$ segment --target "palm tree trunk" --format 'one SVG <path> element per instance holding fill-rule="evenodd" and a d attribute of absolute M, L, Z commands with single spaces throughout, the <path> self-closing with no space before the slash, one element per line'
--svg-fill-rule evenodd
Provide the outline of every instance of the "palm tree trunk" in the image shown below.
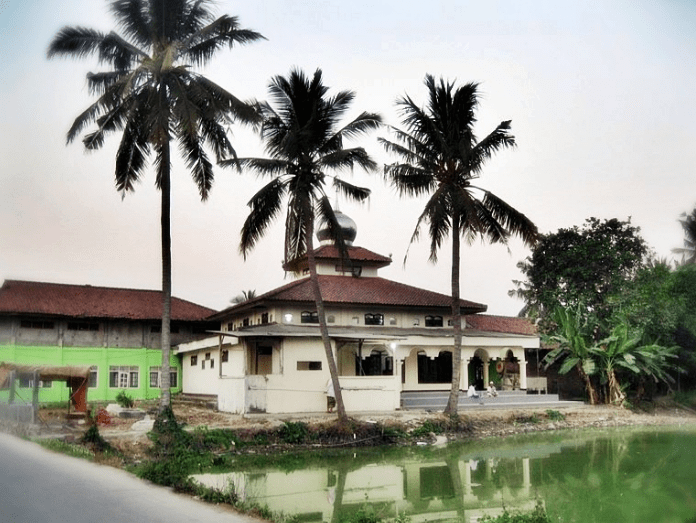
<path fill-rule="evenodd" d="M 452 378 L 450 394 L 444 412 L 445 414 L 456 415 L 458 411 L 459 392 L 461 377 L 461 343 L 462 339 L 460 295 L 460 243 L 459 228 L 460 222 L 459 215 L 455 212 L 453 216 L 452 225 L 452 265 L 451 282 L 452 304 L 452 316 L 454 335 L 454 345 L 452 359 Z"/>
<path fill-rule="evenodd" d="M 310 219 L 307 229 L 307 245 L 308 267 L 316 304 L 320 330 L 335 395 L 337 413 L 339 422 L 343 422 L 347 421 L 347 417 L 342 397 L 342 393 L 339 381 L 337 366 L 334 358 L 327 326 L 324 306 L 316 268 L 316 263 L 313 246 L 313 220 Z"/>
<path fill-rule="evenodd" d="M 171 336 L 170 332 L 171 314 L 171 289 L 172 285 L 171 238 L 171 187 L 170 172 L 171 168 L 170 155 L 170 146 L 169 141 L 165 139 L 161 152 L 162 171 L 161 184 L 161 236 L 162 258 L 162 303 L 161 348 L 162 357 L 161 368 L 161 386 L 160 412 L 171 406 L 170 381 L 170 358 Z"/>

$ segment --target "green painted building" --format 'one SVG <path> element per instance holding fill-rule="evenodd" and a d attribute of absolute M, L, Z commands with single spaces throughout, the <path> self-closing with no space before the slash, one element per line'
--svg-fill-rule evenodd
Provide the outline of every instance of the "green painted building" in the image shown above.
<path fill-rule="evenodd" d="M 135 399 L 152 399 L 160 396 L 161 336 L 161 292 L 157 291 L 6 280 L 0 290 L 0 361 L 24 365 L 91 366 L 88 401 L 113 401 L 121 390 Z M 212 326 L 204 320 L 216 311 L 178 298 L 172 298 L 171 344 L 175 345 L 205 337 L 205 331 Z M 70 390 L 63 382 L 40 383 L 39 402 L 63 402 L 69 399 Z M 182 378 L 180 360 L 173 354 L 170 358 L 172 393 L 181 392 Z M 16 401 L 31 401 L 33 383 L 25 378 L 20 380 Z M 0 389 L 0 401 L 8 401 L 9 391 Z"/>

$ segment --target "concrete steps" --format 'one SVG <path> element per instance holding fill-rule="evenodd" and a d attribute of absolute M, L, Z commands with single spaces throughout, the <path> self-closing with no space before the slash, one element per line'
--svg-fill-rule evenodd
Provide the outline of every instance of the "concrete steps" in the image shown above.
<path fill-rule="evenodd" d="M 482 396 L 478 399 L 468 399 L 466 391 L 460 391 L 458 408 L 461 410 L 487 408 L 504 408 L 508 409 L 527 408 L 551 408 L 583 404 L 579 402 L 567 401 L 560 400 L 558 394 L 527 394 L 526 391 L 516 390 L 514 391 L 498 391 L 498 396 L 491 398 L 485 397 L 485 391 L 476 391 Z M 446 405 L 449 395 L 449 391 L 403 391 L 401 395 L 401 409 L 408 410 L 442 411 Z"/>

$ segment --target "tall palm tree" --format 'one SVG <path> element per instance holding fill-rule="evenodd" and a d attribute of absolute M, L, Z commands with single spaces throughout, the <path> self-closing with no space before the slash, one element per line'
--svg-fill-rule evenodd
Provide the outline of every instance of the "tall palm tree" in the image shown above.
<path fill-rule="evenodd" d="M 681 253 L 683 258 L 681 264 L 692 264 L 696 263 L 696 208 L 689 214 L 684 213 L 681 215 L 685 218 L 679 221 L 683 228 L 685 236 L 683 248 L 676 248 L 671 251 L 680 255 Z"/>
<path fill-rule="evenodd" d="M 348 254 L 334 212 L 325 191 L 328 171 L 341 171 L 356 165 L 368 171 L 376 169 L 376 164 L 362 147 L 344 148 L 344 140 L 354 138 L 380 126 L 381 118 L 378 114 L 364 112 L 348 123 L 339 122 L 351 105 L 356 95 L 351 91 L 341 91 L 330 97 L 318 68 L 310 79 L 301 70 L 293 69 L 287 77 L 275 76 L 270 83 L 269 92 L 275 107 L 268 104 L 262 106 L 263 121 L 261 132 L 269 158 L 239 158 L 238 164 L 271 179 L 248 203 L 251 209 L 241 231 L 240 251 L 246 257 L 281 211 L 283 203 L 287 198 L 284 251 L 285 268 L 296 270 L 300 259 L 306 256 L 317 309 L 320 330 L 335 394 L 338 418 L 343 421 L 346 417 L 335 361 L 328 332 L 314 254 L 313 239 L 316 217 L 328 224 L 328 228 L 344 258 Z M 333 177 L 333 187 L 341 194 L 355 201 L 364 201 L 371 192 Z M 234 165 L 236 161 L 227 161 L 220 165 Z"/>
<path fill-rule="evenodd" d="M 476 121 L 475 113 L 478 106 L 478 83 L 469 83 L 455 89 L 454 84 L 426 75 L 425 80 L 429 98 L 427 107 L 421 108 L 408 95 L 397 100 L 405 130 L 392 128 L 395 140 L 380 139 L 386 150 L 399 158 L 400 162 L 385 166 L 385 176 L 401 194 L 411 196 L 430 195 L 424 210 L 418 219 L 411 243 L 418 239 L 422 225 L 427 222 L 430 239 L 430 260 L 437 262 L 437 252 L 449 233 L 452 237 L 452 260 L 451 285 L 454 338 L 452 385 L 445 413 L 457 413 L 461 368 L 460 241 L 463 237 L 469 244 L 478 236 L 492 243 L 505 243 L 511 234 L 518 235 L 529 246 L 536 242 L 538 234 L 537 228 L 529 219 L 492 193 L 472 184 L 480 175 L 485 164 L 498 150 L 512 147 L 516 144 L 510 132 L 510 121 L 501 122 L 484 140 L 477 141 L 473 128 Z"/>
<path fill-rule="evenodd" d="M 215 18 L 209 0 L 111 0 L 110 7 L 123 36 L 114 32 L 106 33 L 82 27 L 66 27 L 60 30 L 48 47 L 48 57 L 63 56 L 79 58 L 95 54 L 108 70 L 86 75 L 89 89 L 98 99 L 76 118 L 67 135 L 69 144 L 89 125 L 94 123 L 96 128 L 84 136 L 83 145 L 90 150 L 101 148 L 107 135 L 120 132 L 121 139 L 116 158 L 116 188 L 124 194 L 132 190 L 145 171 L 148 157 L 153 153 L 157 188 L 161 191 L 162 285 L 163 305 L 161 334 L 162 366 L 161 410 L 170 405 L 169 369 L 170 347 L 171 279 L 170 190 L 171 158 L 171 141 L 176 141 L 197 186 L 202 200 L 207 198 L 213 182 L 213 167 L 204 146 L 210 147 L 218 160 L 235 153 L 226 133 L 226 127 L 233 118 L 247 122 L 254 121 L 257 110 L 193 70 L 193 66 L 204 66 L 221 47 L 253 42 L 263 37 L 254 31 L 240 28 L 236 17 L 225 15 Z"/>

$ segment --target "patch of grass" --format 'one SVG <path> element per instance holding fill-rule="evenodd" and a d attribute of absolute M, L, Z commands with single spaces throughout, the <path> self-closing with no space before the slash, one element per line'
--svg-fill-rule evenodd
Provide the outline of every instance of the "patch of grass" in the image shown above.
<path fill-rule="evenodd" d="M 35 440 L 38 444 L 47 449 L 52 451 L 61 453 L 69 456 L 93 461 L 95 456 L 94 452 L 87 448 L 81 445 L 73 443 L 68 443 L 64 441 L 56 439 L 47 439 L 43 440 Z"/>
<path fill-rule="evenodd" d="M 696 391 L 679 391 L 674 393 L 674 401 L 678 404 L 692 409 L 696 408 Z"/>
<path fill-rule="evenodd" d="M 564 421 L 566 418 L 565 414 L 562 413 L 556 410 L 551 409 L 547 409 L 546 412 L 547 418 L 552 421 Z"/>
<path fill-rule="evenodd" d="M 382 523 L 383 520 L 374 513 L 373 511 L 365 509 L 360 509 L 359 511 L 352 515 L 346 518 L 341 519 L 341 523 Z"/>

